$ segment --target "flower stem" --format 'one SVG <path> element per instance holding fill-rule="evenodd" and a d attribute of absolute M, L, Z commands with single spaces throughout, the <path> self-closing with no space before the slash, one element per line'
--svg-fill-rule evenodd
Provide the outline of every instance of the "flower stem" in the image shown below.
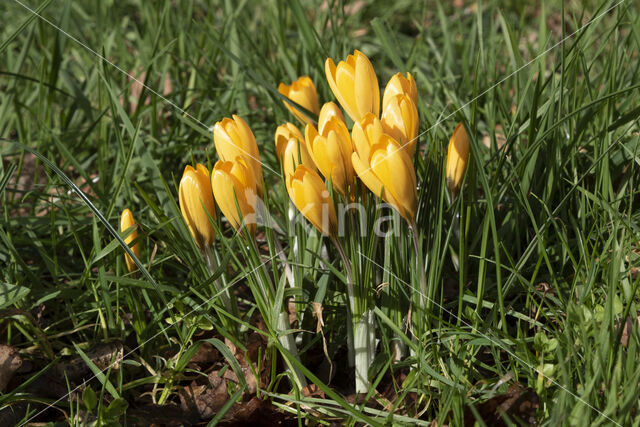
<path fill-rule="evenodd" d="M 220 284 L 217 278 L 214 282 L 214 286 L 222 302 L 223 307 L 231 313 L 231 314 L 236 315 L 237 313 L 237 309 L 236 305 L 232 301 L 228 289 L 224 289 Z M 212 275 L 216 273 L 218 267 L 217 262 L 211 250 L 207 248 L 202 251 L 207 265 L 208 269 Z"/>
<path fill-rule="evenodd" d="M 425 302 L 428 297 L 427 296 L 426 273 L 424 269 L 422 252 L 419 243 L 418 238 L 417 227 L 414 220 L 413 222 L 409 222 L 409 228 L 411 232 L 415 251 L 416 255 L 416 268 L 420 275 L 420 308 L 424 311 Z"/>
<path fill-rule="evenodd" d="M 278 318 L 278 323 L 277 330 L 279 334 L 278 339 L 282 346 L 295 358 L 299 361 L 299 356 L 295 342 L 294 335 L 291 333 L 279 335 L 285 330 L 290 329 L 289 316 L 288 312 L 281 312 Z M 284 358 L 289 370 L 293 376 L 295 384 L 299 390 L 307 386 L 307 382 L 305 377 L 295 365 L 285 358 Z"/>
<path fill-rule="evenodd" d="M 334 238 L 333 241 L 337 248 L 345 268 L 347 279 L 347 291 L 349 300 L 348 319 L 347 327 L 349 344 L 349 358 L 350 366 L 355 366 L 355 389 L 356 393 L 368 393 L 370 384 L 368 378 L 368 369 L 372 362 L 375 356 L 375 320 L 373 311 L 368 308 L 367 299 L 367 295 L 358 295 L 358 299 L 356 302 L 356 296 L 354 292 L 354 285 L 352 268 L 343 246 L 338 239 Z"/>
<path fill-rule="evenodd" d="M 356 394 L 369 392 L 368 368 L 373 361 L 375 348 L 375 326 L 373 314 L 372 310 L 367 310 L 361 316 L 357 316 L 354 328 L 355 356 L 355 380 L 356 382 L 355 389 Z"/>
<path fill-rule="evenodd" d="M 355 316 L 354 317 L 355 309 L 355 300 L 352 268 L 343 246 L 337 238 L 332 238 L 332 240 L 338 250 L 340 256 L 344 266 L 347 278 L 347 294 L 349 303 L 347 306 L 347 324 L 348 346 L 348 356 L 349 366 L 352 367 L 356 365 L 355 352 L 354 328 Z"/>

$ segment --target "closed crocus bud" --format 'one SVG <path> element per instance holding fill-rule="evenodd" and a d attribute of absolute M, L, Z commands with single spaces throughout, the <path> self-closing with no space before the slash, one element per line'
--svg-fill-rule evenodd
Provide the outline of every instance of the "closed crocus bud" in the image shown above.
<path fill-rule="evenodd" d="M 317 173 L 303 165 L 299 165 L 294 174 L 287 177 L 288 181 L 287 187 L 291 200 L 299 211 L 321 232 L 331 237 L 335 237 L 337 232 L 337 218 L 334 205 L 328 190 L 323 181 Z"/>
<path fill-rule="evenodd" d="M 317 115 L 319 110 L 319 102 L 316 88 L 312 80 L 307 76 L 303 76 L 289 85 L 280 82 L 277 90 L 283 95 L 296 103 Z M 285 106 L 304 124 L 312 122 L 312 119 L 289 103 L 284 101 Z"/>
<path fill-rule="evenodd" d="M 462 123 L 458 123 L 450 139 L 447 158 L 446 170 L 447 186 L 454 197 L 460 189 L 467 166 L 469 154 L 469 141 L 468 136 Z"/>
<path fill-rule="evenodd" d="M 415 152 L 419 122 L 418 113 L 416 106 L 408 94 L 400 94 L 392 97 L 385 105 L 383 109 L 381 120 L 384 131 L 401 144 L 411 158 Z"/>
<path fill-rule="evenodd" d="M 262 183 L 262 166 L 260 160 L 260 156 L 255 137 L 248 125 L 241 117 L 233 114 L 232 119 L 226 118 L 214 125 L 213 136 L 216 150 L 220 159 L 224 161 L 233 161 L 239 156 L 245 158 L 247 164 L 253 169 L 256 180 L 256 186 L 258 195 L 262 196 L 263 192 Z"/>
<path fill-rule="evenodd" d="M 209 218 L 215 218 L 215 209 L 214 202 L 209 175 L 207 168 L 201 164 L 197 164 L 195 169 L 189 165 L 186 166 L 179 186 L 179 203 L 183 217 L 195 241 L 200 248 L 204 249 L 212 246 L 214 241 L 215 232 Z"/>
<path fill-rule="evenodd" d="M 343 108 L 354 122 L 358 122 L 365 114 L 371 113 L 379 117 L 380 109 L 380 92 L 377 77 L 370 61 L 362 52 L 355 50 L 353 54 L 347 57 L 346 61 L 342 61 L 336 66 L 331 58 L 327 58 L 325 65 L 325 73 L 332 91 Z"/>
<path fill-rule="evenodd" d="M 338 106 L 333 102 L 326 102 L 322 107 L 319 114 L 318 123 L 318 130 L 320 134 L 324 134 L 324 125 L 330 122 L 334 118 L 346 124 L 344 116 L 342 112 Z"/>
<path fill-rule="evenodd" d="M 287 123 L 278 127 L 275 134 L 275 138 L 276 152 L 279 159 L 283 164 L 283 170 L 286 183 L 286 177 L 294 173 L 298 164 L 302 164 L 315 171 L 316 167 L 309 153 L 305 144 L 304 137 L 298 128 L 293 123 Z"/>
<path fill-rule="evenodd" d="M 257 194 L 256 181 L 252 171 L 245 158 L 239 156 L 233 161 L 217 161 L 212 172 L 211 184 L 216 201 L 222 213 L 236 230 L 240 228 L 243 221 L 251 235 L 255 235 L 256 225 L 256 220 L 255 211 L 257 199 Z"/>
<path fill-rule="evenodd" d="M 355 171 L 364 184 L 377 196 L 382 196 L 383 200 L 393 206 L 405 219 L 411 223 L 415 222 L 417 207 L 417 185 L 414 167 L 410 157 L 392 137 L 383 132 L 381 123 L 374 115 L 368 114 L 361 121 L 355 124 L 352 133 L 352 139 L 355 150 L 352 156 L 352 163 Z"/>
<path fill-rule="evenodd" d="M 305 131 L 305 138 L 308 149 L 317 167 L 324 176 L 341 195 L 347 196 L 349 187 L 353 184 L 355 175 L 351 161 L 351 155 L 353 151 L 350 135 L 343 118 L 336 105 L 332 103 L 326 103 L 321 110 L 318 125 L 320 132 L 311 124 L 307 124 Z"/>
<path fill-rule="evenodd" d="M 131 227 L 135 227 L 133 231 L 126 237 L 124 239 L 125 243 L 130 247 L 135 256 L 139 258 L 140 254 L 139 244 L 135 243 L 132 247 L 131 244 L 138 236 L 136 223 L 131 211 L 128 208 L 123 210 L 120 221 L 120 231 L 125 232 L 131 228 Z M 130 254 L 125 253 L 125 260 L 128 271 L 131 272 L 135 271 L 137 267 L 133 260 L 129 255 Z"/>
<path fill-rule="evenodd" d="M 404 94 L 408 96 L 413 101 L 414 105 L 418 106 L 418 96 L 416 83 L 411 73 L 407 73 L 407 77 L 403 77 L 402 73 L 397 73 L 390 79 L 385 88 L 383 96 L 383 111 L 394 96 Z"/>

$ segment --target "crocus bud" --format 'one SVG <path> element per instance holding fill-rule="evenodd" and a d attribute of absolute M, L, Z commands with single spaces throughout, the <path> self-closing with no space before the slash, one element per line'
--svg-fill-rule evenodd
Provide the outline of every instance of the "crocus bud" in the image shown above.
<path fill-rule="evenodd" d="M 392 97 L 388 102 L 383 109 L 381 121 L 384 131 L 397 141 L 407 152 L 412 159 L 415 152 L 419 121 L 417 107 L 407 94 L 400 94 Z"/>
<path fill-rule="evenodd" d="M 392 137 L 382 131 L 382 126 L 377 118 L 371 114 L 367 114 L 360 122 L 355 123 L 352 133 L 352 138 L 355 151 L 352 155 L 352 161 L 355 172 L 367 187 L 377 196 L 381 195 L 384 200 L 391 205 L 409 222 L 415 222 L 417 207 L 417 185 L 414 167 L 410 157 Z"/>
<path fill-rule="evenodd" d="M 351 156 L 353 149 L 349 132 L 339 110 L 335 113 L 337 106 L 332 103 L 327 103 L 321 109 L 318 126 L 320 134 L 313 124 L 307 124 L 305 131 L 305 138 L 309 152 L 318 168 L 322 174 L 341 195 L 347 196 L 349 187 L 353 184 L 355 175 L 351 161 Z"/>
<path fill-rule="evenodd" d="M 215 123 L 213 132 L 214 142 L 219 158 L 224 161 L 233 161 L 239 156 L 245 158 L 247 163 L 252 169 L 254 173 L 258 195 L 262 196 L 263 192 L 262 183 L 262 167 L 258 148 L 255 137 L 248 125 L 240 116 L 232 115 L 233 119 L 225 118 L 222 121 Z"/>
<path fill-rule="evenodd" d="M 214 241 L 215 232 L 209 218 L 215 218 L 215 209 L 213 196 L 209 177 L 209 173 L 206 167 L 201 164 L 197 164 L 196 169 L 189 165 L 186 166 L 179 186 L 179 203 L 183 217 L 197 245 L 202 249 L 208 248 L 212 246 Z"/>
<path fill-rule="evenodd" d="M 317 115 L 319 110 L 319 102 L 316 88 L 310 77 L 306 76 L 302 76 L 297 80 L 288 85 L 280 83 L 277 90 L 283 95 L 296 103 Z M 303 113 L 288 102 L 284 101 L 285 106 L 304 124 L 312 122 L 313 118 L 307 117 L 307 115 Z"/>
<path fill-rule="evenodd" d="M 123 210 L 120 221 L 120 231 L 125 232 L 131 228 L 131 227 L 135 227 L 131 233 L 126 237 L 124 239 L 125 243 L 130 247 L 135 256 L 139 258 L 140 254 L 139 244 L 135 243 L 132 247 L 131 244 L 138 236 L 136 223 L 131 211 L 128 208 Z M 129 255 L 130 254 L 125 253 L 125 260 L 128 271 L 131 272 L 135 271 L 137 267 L 133 260 Z"/>
<path fill-rule="evenodd" d="M 243 221 L 251 235 L 255 235 L 256 225 L 256 219 L 255 212 L 257 197 L 256 181 L 252 171 L 245 158 L 239 156 L 233 161 L 218 161 L 215 165 L 212 173 L 211 184 L 216 201 L 222 213 L 236 230 L 240 229 Z"/>
<path fill-rule="evenodd" d="M 448 150 L 446 169 L 447 186 L 454 197 L 460 189 L 467 166 L 469 154 L 469 141 L 468 136 L 462 123 L 458 123 L 450 139 Z"/>
<path fill-rule="evenodd" d="M 418 102 L 418 96 L 416 83 L 411 73 L 407 73 L 407 77 L 403 77 L 402 73 L 397 73 L 390 79 L 385 88 L 383 96 L 383 111 L 394 96 L 404 94 L 408 96 L 417 108 Z"/>
<path fill-rule="evenodd" d="M 286 177 L 294 173 L 298 164 L 302 164 L 315 171 L 316 167 L 309 153 L 305 144 L 304 137 L 298 128 L 291 123 L 287 123 L 278 127 L 275 134 L 275 139 L 276 151 L 278 158 L 283 163 L 283 170 L 286 183 Z"/>
<path fill-rule="evenodd" d="M 321 232 L 334 238 L 337 231 L 337 218 L 334 205 L 328 190 L 323 181 L 317 173 L 303 165 L 299 165 L 294 173 L 286 178 L 289 180 L 287 187 L 291 200 L 299 211 Z"/>
<path fill-rule="evenodd" d="M 320 134 L 324 134 L 324 125 L 330 122 L 334 118 L 346 124 L 344 116 L 342 112 L 338 106 L 333 102 L 326 102 L 322 107 L 319 114 L 318 123 L 318 130 Z"/>
<path fill-rule="evenodd" d="M 360 121 L 365 114 L 371 113 L 379 117 L 380 109 L 380 92 L 377 77 L 370 61 L 362 52 L 355 50 L 353 54 L 348 56 L 346 61 L 342 61 L 336 66 L 331 58 L 327 58 L 325 65 L 325 73 L 331 89 L 340 104 L 354 122 Z"/>

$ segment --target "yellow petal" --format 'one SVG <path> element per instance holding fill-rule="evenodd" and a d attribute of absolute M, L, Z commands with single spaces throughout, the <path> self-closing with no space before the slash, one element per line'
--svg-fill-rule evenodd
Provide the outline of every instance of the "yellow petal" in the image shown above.
<path fill-rule="evenodd" d="M 214 239 L 214 229 L 208 217 L 215 218 L 215 211 L 212 190 L 208 177 L 208 172 L 203 165 L 197 165 L 196 170 L 190 166 L 186 167 L 180 182 L 179 191 L 179 199 L 181 211 L 187 225 L 196 242 L 200 248 L 210 247 L 213 243 Z"/>
<path fill-rule="evenodd" d="M 288 189 L 291 199 L 298 210 L 320 231 L 330 236 L 335 236 L 337 229 L 337 218 L 334 205 L 327 189 L 319 175 L 301 164 L 292 176 L 290 176 L 290 182 Z"/>
<path fill-rule="evenodd" d="M 255 214 L 255 208 L 257 200 L 255 183 L 255 179 L 251 170 L 243 158 L 239 157 L 234 161 L 225 162 L 219 160 L 214 167 L 211 182 L 216 201 L 222 213 L 233 227 L 238 231 L 244 221 L 251 235 L 255 234 L 256 221 Z"/>
<path fill-rule="evenodd" d="M 412 163 L 406 152 L 390 138 L 387 141 L 385 149 L 378 149 L 372 155 L 370 163 L 373 171 L 384 187 L 390 197 L 387 201 L 393 205 L 397 204 L 396 208 L 404 218 L 410 221 L 415 220 L 415 216 L 417 208 L 417 195 L 415 171 Z"/>
<path fill-rule="evenodd" d="M 399 95 L 404 94 L 410 97 L 414 105 L 418 106 L 418 100 L 417 87 L 412 75 L 408 72 L 406 79 L 401 73 L 397 73 L 390 79 L 385 88 L 383 96 L 383 110 L 393 97 Z"/>
<path fill-rule="evenodd" d="M 222 121 L 215 123 L 213 132 L 214 142 L 219 158 L 224 161 L 231 161 L 240 156 L 246 159 L 247 163 L 253 168 L 257 186 L 258 194 L 263 195 L 262 182 L 262 167 L 258 147 L 253 133 L 244 119 L 236 115 L 232 115 L 233 119 L 225 118 Z"/>
<path fill-rule="evenodd" d="M 407 94 L 401 94 L 393 97 L 386 105 L 383 111 L 381 121 L 385 133 L 391 136 L 403 146 L 412 158 L 415 151 L 417 141 L 418 125 L 418 112 L 413 102 Z"/>
<path fill-rule="evenodd" d="M 120 227 L 120 231 L 123 232 L 127 231 L 130 227 L 137 227 L 135 220 L 131 211 L 127 208 L 128 209 L 124 209 L 121 215 Z M 135 255 L 138 259 L 140 255 L 139 243 L 135 243 L 132 247 L 131 244 L 138 236 L 137 229 L 134 229 L 128 236 L 124 238 L 125 243 L 129 246 Z M 135 271 L 137 267 L 132 258 L 125 252 L 125 261 L 128 271 L 131 272 Z"/>
<path fill-rule="evenodd" d="M 313 170 L 317 170 L 314 161 L 308 151 L 305 142 L 305 138 L 296 126 L 291 123 L 287 123 L 278 127 L 276 131 L 276 151 L 280 160 L 283 164 L 283 169 L 285 176 L 292 174 L 295 170 L 297 165 L 301 163 Z"/>
<path fill-rule="evenodd" d="M 301 106 L 318 115 L 319 108 L 319 104 L 317 92 L 313 81 L 307 76 L 302 76 L 290 85 L 280 84 L 278 88 L 279 92 Z M 285 101 L 284 103 L 291 112 L 304 124 L 312 122 L 312 119 L 291 104 Z"/>
<path fill-rule="evenodd" d="M 356 82 L 353 67 L 344 62 L 340 62 L 337 67 L 336 72 L 336 81 L 338 93 L 334 93 L 339 102 L 343 108 L 352 119 L 354 121 L 359 120 L 359 114 L 355 97 L 355 88 Z"/>
<path fill-rule="evenodd" d="M 334 62 L 331 58 L 327 58 L 325 62 L 325 74 L 330 87 L 334 95 L 338 101 L 341 106 L 347 111 L 347 114 L 351 116 L 350 111 L 351 111 L 350 107 L 347 103 L 343 95 L 340 91 L 338 85 L 337 72 L 338 74 L 337 68 Z M 344 69 L 342 72 L 344 73 Z"/>
<path fill-rule="evenodd" d="M 355 89 L 354 93 L 358 117 L 354 117 L 354 121 L 359 120 L 367 113 L 371 113 L 378 117 L 380 113 L 380 95 L 377 77 L 370 61 L 362 52 L 355 50 Z"/>
<path fill-rule="evenodd" d="M 452 135 L 449 143 L 446 168 L 447 185 L 452 194 L 456 194 L 459 190 L 462 183 L 468 162 L 469 152 L 469 141 L 468 136 L 461 122 L 456 127 Z"/>
<path fill-rule="evenodd" d="M 363 161 L 357 152 L 353 152 L 351 157 L 354 170 L 357 175 L 360 179 L 369 189 L 376 197 L 380 197 L 383 193 L 383 184 L 377 177 L 372 170 L 368 162 Z"/>
<path fill-rule="evenodd" d="M 334 119 L 336 119 L 344 123 L 346 128 L 345 119 L 343 113 L 335 103 L 331 102 L 326 102 L 323 106 L 320 111 L 318 121 L 318 132 L 323 135 L 327 135 L 324 131 L 325 124 Z"/>
<path fill-rule="evenodd" d="M 353 150 L 349 133 L 343 121 L 336 117 L 332 117 L 325 124 L 324 130 L 325 134 L 320 136 L 313 125 L 308 125 L 305 131 L 306 135 L 307 145 L 316 165 L 324 177 L 332 183 L 334 189 L 346 197 L 348 191 L 348 187 L 353 183 L 354 175 L 353 168 L 351 164 L 351 154 Z"/>
<path fill-rule="evenodd" d="M 377 117 L 370 113 L 368 113 L 358 122 L 354 123 L 352 131 L 352 139 L 354 150 L 357 151 L 362 159 L 369 159 L 372 146 L 376 144 L 380 141 L 384 134 L 381 122 Z"/>

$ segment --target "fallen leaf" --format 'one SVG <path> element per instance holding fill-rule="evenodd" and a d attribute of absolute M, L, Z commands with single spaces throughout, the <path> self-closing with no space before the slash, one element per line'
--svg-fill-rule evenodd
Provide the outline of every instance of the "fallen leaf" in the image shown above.
<path fill-rule="evenodd" d="M 634 324 L 640 325 L 640 311 L 636 317 L 636 322 L 634 322 L 632 316 L 628 316 L 624 324 L 624 325 L 621 337 L 621 343 L 623 347 L 627 347 L 628 345 L 630 335 L 631 335 Z"/>
<path fill-rule="evenodd" d="M 535 415 L 539 407 L 539 398 L 535 391 L 531 388 L 524 388 L 520 383 L 514 383 L 509 388 L 505 394 L 493 397 L 482 403 L 475 405 L 475 408 L 486 425 L 497 426 L 505 426 L 508 424 L 503 420 L 503 415 L 507 415 L 511 420 L 516 422 L 521 421 L 528 425 L 532 425 L 536 422 Z M 473 426 L 476 422 L 476 418 L 468 405 L 464 411 L 464 418 L 465 426 Z"/>
<path fill-rule="evenodd" d="M 0 392 L 4 392 L 6 387 L 16 371 L 19 369 L 22 364 L 22 360 L 17 350 L 10 346 L 0 344 Z"/>
<path fill-rule="evenodd" d="M 86 352 L 87 357 L 102 371 L 106 370 L 110 368 L 114 371 L 119 369 L 119 364 L 123 358 L 123 346 L 120 340 L 108 343 L 99 343 Z M 54 374 L 60 378 L 68 378 L 70 382 L 75 383 L 82 381 L 86 377 L 94 375 L 90 368 L 80 356 L 76 356 L 66 361 L 61 362 L 54 367 Z"/>
<path fill-rule="evenodd" d="M 199 385 L 194 381 L 189 385 L 180 389 L 178 392 L 182 410 L 188 413 L 192 414 L 200 419 L 208 419 L 213 417 L 221 406 L 222 407 L 228 398 L 227 394 L 222 398 L 205 385 Z M 226 391 L 226 382 L 222 380 L 222 382 Z"/>
<path fill-rule="evenodd" d="M 215 363 L 220 360 L 220 354 L 216 348 L 211 344 L 205 341 L 198 349 L 189 362 L 190 363 L 202 366 L 209 366 Z"/>

